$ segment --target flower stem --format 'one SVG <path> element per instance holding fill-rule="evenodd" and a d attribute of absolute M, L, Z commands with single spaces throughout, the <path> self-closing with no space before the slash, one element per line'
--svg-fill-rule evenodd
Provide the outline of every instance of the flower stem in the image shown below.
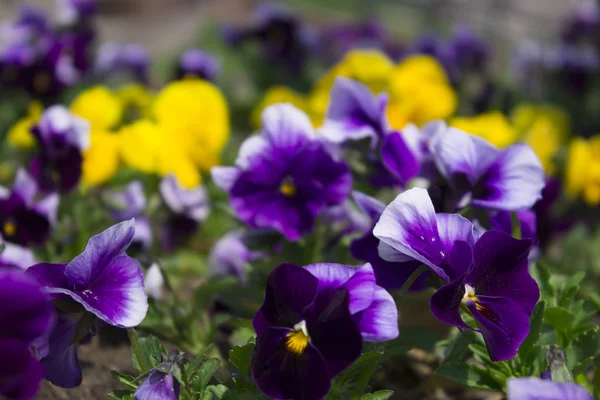
<path fill-rule="evenodd" d="M 429 270 L 429 267 L 425 265 L 422 265 L 412 273 L 405 282 L 400 289 L 399 294 L 400 297 L 404 297 L 414 283 L 421 275 Z"/>
<path fill-rule="evenodd" d="M 134 328 L 127 328 L 127 333 L 131 346 L 131 348 L 135 355 L 142 371 L 143 374 L 151 370 L 151 367 L 146 357 L 146 355 L 143 351 L 139 342 L 136 332 Z"/>
<path fill-rule="evenodd" d="M 517 212 L 512 212 L 511 215 L 512 235 L 513 237 L 517 239 L 521 239 L 522 238 L 522 234 L 520 225 L 520 221 L 519 221 Z"/>

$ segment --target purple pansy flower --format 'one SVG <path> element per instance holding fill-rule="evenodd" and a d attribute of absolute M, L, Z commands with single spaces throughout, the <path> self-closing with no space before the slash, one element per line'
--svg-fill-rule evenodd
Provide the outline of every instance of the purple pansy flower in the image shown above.
<path fill-rule="evenodd" d="M 134 219 L 112 226 L 89 240 L 85 250 L 68 264 L 59 264 L 43 263 L 32 266 L 25 272 L 37 278 L 46 292 L 56 298 L 70 298 L 105 322 L 116 327 L 126 328 L 138 325 L 146 315 L 148 304 L 143 282 L 144 278 L 141 268 L 138 262 L 124 254 L 134 238 Z"/>
<path fill-rule="evenodd" d="M 211 209 L 207 193 L 205 187 L 201 185 L 191 189 L 187 189 L 180 184 L 177 178 L 173 175 L 169 175 L 161 180 L 159 188 L 162 197 L 171 212 L 166 224 L 162 232 L 163 238 L 163 244 L 166 249 L 172 250 L 180 243 L 186 240 L 197 231 L 199 224 L 207 218 Z"/>
<path fill-rule="evenodd" d="M 373 230 L 385 208 L 385 204 L 376 199 L 359 192 L 353 192 L 353 197 L 355 201 L 364 213 L 369 218 L 370 223 L 363 236 L 353 240 L 350 246 L 350 250 L 353 257 L 357 259 L 371 264 L 375 274 L 377 284 L 387 289 L 399 289 L 411 275 L 417 269 L 423 264 L 420 261 L 412 260 L 397 262 L 392 262 L 384 260 L 379 254 L 378 248 L 380 242 L 378 238 L 374 236 Z M 420 290 L 424 288 L 423 283 L 428 274 L 424 274 L 412 284 L 410 290 Z"/>
<path fill-rule="evenodd" d="M 539 297 L 538 285 L 528 273 L 528 258 L 532 240 L 519 240 L 499 231 L 487 231 L 478 239 L 474 233 L 471 222 L 457 214 L 435 214 L 432 202 L 425 190 L 416 188 L 400 194 L 384 211 L 374 230 L 374 235 L 381 240 L 380 251 L 382 258 L 392 261 L 404 260 L 408 257 L 425 263 L 446 282 L 431 298 L 431 307 L 435 316 L 442 321 L 466 329 L 473 329 L 464 323 L 460 314 L 460 308 L 464 307 L 474 318 L 487 346 L 492 361 L 502 361 L 513 357 L 529 332 L 529 318 Z"/>
<path fill-rule="evenodd" d="M 397 309 L 391 296 L 382 288 L 376 285 L 371 266 L 367 264 L 358 268 L 337 264 L 314 264 L 303 268 L 293 264 L 282 264 L 271 273 L 267 281 L 265 300 L 252 322 L 258 337 L 252 359 L 252 374 L 258 387 L 264 395 L 276 399 L 300 398 L 321 399 L 328 393 L 331 379 L 353 363 L 361 355 L 363 339 L 369 341 L 380 341 L 393 339 L 398 336 Z"/>
<path fill-rule="evenodd" d="M 48 239 L 55 221 L 59 202 L 58 194 L 47 195 L 36 202 L 36 196 L 38 189 L 36 182 L 24 169 L 18 169 L 13 186 L 10 192 L 3 188 L 0 192 L 0 225 L 4 239 L 17 244 L 25 246 L 32 244 L 40 245 Z"/>
<path fill-rule="evenodd" d="M 141 82 L 147 82 L 148 78 L 150 62 L 150 55 L 147 49 L 142 45 L 130 43 L 126 44 L 111 42 L 106 42 L 99 47 L 96 58 L 94 68 L 97 74 L 104 76 L 121 75 L 119 74 L 130 75 L 137 80 Z"/>
<path fill-rule="evenodd" d="M 95 15 L 98 9 L 98 0 L 59 0 L 57 10 L 57 19 L 60 24 L 70 26 L 75 26 L 85 22 Z"/>
<path fill-rule="evenodd" d="M 508 400 L 592 400 L 593 396 L 584 387 L 574 383 L 564 382 L 555 382 L 534 377 L 529 377 L 525 378 L 512 378 L 507 381 L 508 393 Z"/>
<path fill-rule="evenodd" d="M 0 269 L 0 301 L 3 306 L 0 312 L 0 354 L 2 354 L 2 363 L 0 363 L 0 397 L 12 400 L 26 400 L 34 397 L 38 390 L 44 374 L 42 365 L 32 354 L 30 346 L 38 340 L 49 334 L 53 327 L 56 319 L 53 305 L 48 296 L 41 289 L 37 282 L 20 271 Z"/>
<path fill-rule="evenodd" d="M 41 189 L 45 191 L 59 190 L 64 192 L 72 190 L 77 184 L 81 176 L 83 158 L 82 154 L 90 145 L 90 129 L 89 122 L 70 113 L 68 109 L 63 106 L 52 106 L 46 110 L 38 124 L 31 129 L 40 144 L 40 151 L 30 165 L 30 172 L 36 179 Z"/>
<path fill-rule="evenodd" d="M 229 193 L 230 203 L 238 218 L 251 227 L 262 228 L 271 228 L 283 234 L 288 240 L 295 241 L 313 229 L 317 217 L 325 207 L 342 203 L 351 191 L 352 177 L 346 164 L 334 160 L 314 134 L 312 124 L 305 114 L 289 104 L 278 104 L 268 107 L 262 114 L 262 132 L 245 140 L 241 147 L 235 167 L 215 167 L 211 170 L 213 179 L 218 186 Z"/>
<path fill-rule="evenodd" d="M 133 396 L 134 400 L 175 400 L 179 399 L 180 391 L 180 385 L 179 380 L 175 379 L 172 372 L 165 373 L 155 369 L 150 374 L 136 390 Z"/>
<path fill-rule="evenodd" d="M 386 110 L 389 99 L 387 94 L 382 93 L 377 96 L 373 95 L 369 88 L 359 82 L 343 77 L 337 77 L 331 91 L 329 104 L 323 125 L 318 131 L 319 135 L 328 141 L 339 144 L 346 142 L 369 138 L 374 147 L 387 132 L 389 127 L 386 115 Z"/>
<path fill-rule="evenodd" d="M 226 26 L 223 32 L 224 39 L 232 46 L 237 46 L 247 41 L 256 41 L 261 44 L 263 55 L 267 62 L 284 66 L 296 73 L 304 68 L 309 52 L 316 46 L 312 30 L 303 24 L 299 18 L 291 13 L 289 9 L 279 4 L 271 3 L 264 3 L 256 8 L 255 22 L 253 26 L 242 28 Z"/>
<path fill-rule="evenodd" d="M 458 207 L 466 206 L 469 202 L 472 206 L 509 211 L 517 211 L 531 208 L 541 197 L 541 192 L 545 185 L 544 170 L 539 160 L 531 148 L 525 144 L 515 144 L 504 150 L 499 150 L 484 139 L 466 133 L 456 128 L 449 128 L 443 133 L 434 137 L 431 143 L 431 148 L 438 170 L 448 181 L 459 199 Z"/>
<path fill-rule="evenodd" d="M 180 58 L 177 68 L 177 79 L 181 79 L 185 78 L 194 77 L 214 82 L 220 70 L 220 62 L 212 55 L 199 49 L 190 49 L 183 53 Z"/>
<path fill-rule="evenodd" d="M 126 186 L 123 191 L 109 191 L 106 196 L 107 206 L 115 221 L 119 222 L 133 218 L 135 218 L 135 234 L 133 239 L 132 246 L 138 246 L 145 251 L 151 246 L 152 240 L 152 231 L 149 219 L 142 215 L 146 207 L 146 198 L 144 192 L 142 183 L 139 181 L 133 181 Z"/>
<path fill-rule="evenodd" d="M 245 231 L 238 230 L 228 233 L 215 244 L 209 256 L 209 264 L 211 275 L 232 275 L 245 280 L 247 263 L 259 260 L 267 256 L 264 252 L 251 250 L 244 241 Z"/>

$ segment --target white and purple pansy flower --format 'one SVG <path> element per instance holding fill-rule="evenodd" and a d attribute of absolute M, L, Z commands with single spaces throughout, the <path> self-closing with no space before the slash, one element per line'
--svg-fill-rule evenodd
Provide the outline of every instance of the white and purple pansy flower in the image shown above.
<path fill-rule="evenodd" d="M 350 250 L 353 257 L 357 259 L 371 264 L 375 274 L 377 284 L 387 289 L 400 289 L 406 281 L 422 264 L 421 261 L 411 260 L 396 262 L 384 260 L 379 254 L 378 248 L 380 242 L 378 238 L 374 236 L 373 229 L 379 219 L 385 208 L 385 204 L 374 198 L 360 192 L 352 192 L 354 200 L 368 218 L 370 222 L 367 229 L 364 230 L 364 235 L 351 241 Z M 410 290 L 419 290 L 424 288 L 424 282 L 428 274 L 422 274 L 411 286 Z"/>
<path fill-rule="evenodd" d="M 463 308 L 472 315 L 483 337 L 492 361 L 502 361 L 513 357 L 529 332 L 529 319 L 539 296 L 538 285 L 528 272 L 528 257 L 531 247 L 531 239 L 518 240 L 501 231 L 488 231 L 479 237 L 474 232 L 472 223 L 458 214 L 435 214 L 432 202 L 424 189 L 415 188 L 400 194 L 384 211 L 374 230 L 374 234 L 381 242 L 379 250 L 382 258 L 391 261 L 417 260 L 427 265 L 447 283 L 432 295 L 431 306 L 434 315 L 442 321 L 466 329 L 473 329 L 462 320 L 459 309 Z"/>
<path fill-rule="evenodd" d="M 0 194 L 0 227 L 3 237 L 6 241 L 25 246 L 32 244 L 40 245 L 47 240 L 56 221 L 59 202 L 59 194 L 51 194 L 36 200 L 38 193 L 38 187 L 34 179 L 24 169 L 18 169 L 11 191 L 1 187 Z"/>
<path fill-rule="evenodd" d="M 149 249 L 152 243 L 152 231 L 149 219 L 143 215 L 147 203 L 142 184 L 140 181 L 132 181 L 121 191 L 108 191 L 105 198 L 107 206 L 114 220 L 119 222 L 133 218 L 135 218 L 135 234 L 133 240 L 132 246 L 145 250 Z"/>
<path fill-rule="evenodd" d="M 205 220 L 210 213 L 211 209 L 206 189 L 203 185 L 199 185 L 191 189 L 187 189 L 180 184 L 177 178 L 173 175 L 169 175 L 161 180 L 159 190 L 164 202 L 171 212 L 162 231 L 162 243 L 165 249 L 172 250 L 185 241 L 196 232 L 201 222 Z"/>
<path fill-rule="evenodd" d="M 165 373 L 155 368 L 136 390 L 132 397 L 136 400 L 178 400 L 180 396 L 181 386 L 178 380 L 174 376 L 172 371 Z"/>
<path fill-rule="evenodd" d="M 281 264 L 269 275 L 264 302 L 252 321 L 258 337 L 252 359 L 252 374 L 258 387 L 264 395 L 274 399 L 303 398 L 323 399 L 329 391 L 331 379 L 348 367 L 359 357 L 362 351 L 363 340 L 376 342 L 394 339 L 398 336 L 398 318 L 397 309 L 391 295 L 376 284 L 371 266 L 367 264 L 356 268 L 338 264 L 313 264 L 303 268 L 293 264 Z"/>
<path fill-rule="evenodd" d="M 29 168 L 30 172 L 36 179 L 42 191 L 69 191 L 75 187 L 80 179 L 82 171 L 83 153 L 90 145 L 90 125 L 88 121 L 72 114 L 66 107 L 57 105 L 47 108 L 38 124 L 31 129 L 40 144 L 40 150 L 38 154 L 32 161 Z"/>
<path fill-rule="evenodd" d="M 47 293 L 56 298 L 65 298 L 65 296 L 82 305 L 85 309 L 110 325 L 123 328 L 133 327 L 141 323 L 148 309 L 147 297 L 144 288 L 144 275 L 138 262 L 125 254 L 134 237 L 134 220 L 132 219 L 115 225 L 90 239 L 84 251 L 67 264 L 59 264 L 43 263 L 32 266 L 25 272 L 37 279 Z"/>
<path fill-rule="evenodd" d="M 564 382 L 554 382 L 550 380 L 546 380 L 535 377 L 528 377 L 524 378 L 510 378 L 507 383 L 508 400 L 593 400 L 592 394 L 584 387 L 574 383 Z"/>
<path fill-rule="evenodd" d="M 189 49 L 183 53 L 180 57 L 177 69 L 177 79 L 192 78 L 197 78 L 212 81 L 216 79 L 221 67 L 219 61 L 212 55 L 199 49 Z"/>
<path fill-rule="evenodd" d="M 312 125 L 306 114 L 289 104 L 278 104 L 269 107 L 262 113 L 262 130 L 259 134 L 246 139 L 240 149 L 235 167 L 215 167 L 211 170 L 213 179 L 218 186 L 229 193 L 229 201 L 238 218 L 251 227 L 260 228 L 271 228 L 281 233 L 289 240 L 296 241 L 312 230 L 318 215 L 328 206 L 340 204 L 348 197 L 352 183 L 352 177 L 346 164 L 334 160 L 314 134 Z"/>
<path fill-rule="evenodd" d="M 324 122 L 318 131 L 319 136 L 332 143 L 341 144 L 347 141 L 354 141 L 369 138 L 374 148 L 389 130 L 389 126 L 386 115 L 386 110 L 389 99 L 387 94 L 382 93 L 377 96 L 373 95 L 369 88 L 359 82 L 343 77 L 337 77 L 330 94 L 330 100 Z"/>
<path fill-rule="evenodd" d="M 267 254 L 261 251 L 257 251 L 251 250 L 245 242 L 245 231 L 241 230 L 236 230 L 225 235 L 214 245 L 209 256 L 209 266 L 211 275 L 230 275 L 235 276 L 242 280 L 245 280 L 247 267 L 248 263 L 262 259 L 267 257 Z"/>
<path fill-rule="evenodd" d="M 461 207 L 471 204 L 476 207 L 510 211 L 517 211 L 531 208 L 541 197 L 541 192 L 545 185 L 545 174 L 540 161 L 531 148 L 525 144 L 515 144 L 503 150 L 498 149 L 482 138 L 468 134 L 456 128 L 449 128 L 442 134 L 436 135 L 429 145 L 439 172 L 447 179 L 459 200 L 457 206 Z"/>

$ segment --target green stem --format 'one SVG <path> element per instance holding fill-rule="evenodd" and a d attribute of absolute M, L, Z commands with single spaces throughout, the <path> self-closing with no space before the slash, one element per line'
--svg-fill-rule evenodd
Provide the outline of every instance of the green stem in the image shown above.
<path fill-rule="evenodd" d="M 410 288 L 414 283 L 421 275 L 429 270 L 429 267 L 425 265 L 422 265 L 412 273 L 405 282 L 400 289 L 399 294 L 400 297 L 404 297 Z"/>
<path fill-rule="evenodd" d="M 127 328 L 127 333 L 131 346 L 132 350 L 135 354 L 143 374 L 151 370 L 151 367 L 140 345 L 136 332 L 134 328 Z"/>
<path fill-rule="evenodd" d="M 512 212 L 511 215 L 512 232 L 512 236 L 517 239 L 521 239 L 522 235 L 520 223 L 517 212 Z"/>
<path fill-rule="evenodd" d="M 364 369 L 356 385 L 356 387 L 351 398 L 353 400 L 358 400 L 361 398 L 368 383 L 375 370 L 380 359 L 380 357 L 372 360 Z"/>

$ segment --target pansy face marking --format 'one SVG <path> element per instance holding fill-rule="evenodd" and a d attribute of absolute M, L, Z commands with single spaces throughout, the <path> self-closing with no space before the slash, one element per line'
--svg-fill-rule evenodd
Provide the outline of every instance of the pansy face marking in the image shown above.
<path fill-rule="evenodd" d="M 303 320 L 297 324 L 293 326 L 294 331 L 288 334 L 286 339 L 285 346 L 287 350 L 298 355 L 302 354 L 308 345 L 310 341 L 310 336 L 307 330 L 306 322 Z"/>
<path fill-rule="evenodd" d="M 462 303 L 465 307 L 469 310 L 468 306 L 473 304 L 474 302 L 477 311 L 482 312 L 486 309 L 481 305 L 476 296 L 475 289 L 469 284 L 465 284 L 465 292 L 463 296 Z"/>
<path fill-rule="evenodd" d="M 288 177 L 283 179 L 281 184 L 280 187 L 280 191 L 284 196 L 288 197 L 292 197 L 296 194 L 297 190 L 291 178 Z"/>

